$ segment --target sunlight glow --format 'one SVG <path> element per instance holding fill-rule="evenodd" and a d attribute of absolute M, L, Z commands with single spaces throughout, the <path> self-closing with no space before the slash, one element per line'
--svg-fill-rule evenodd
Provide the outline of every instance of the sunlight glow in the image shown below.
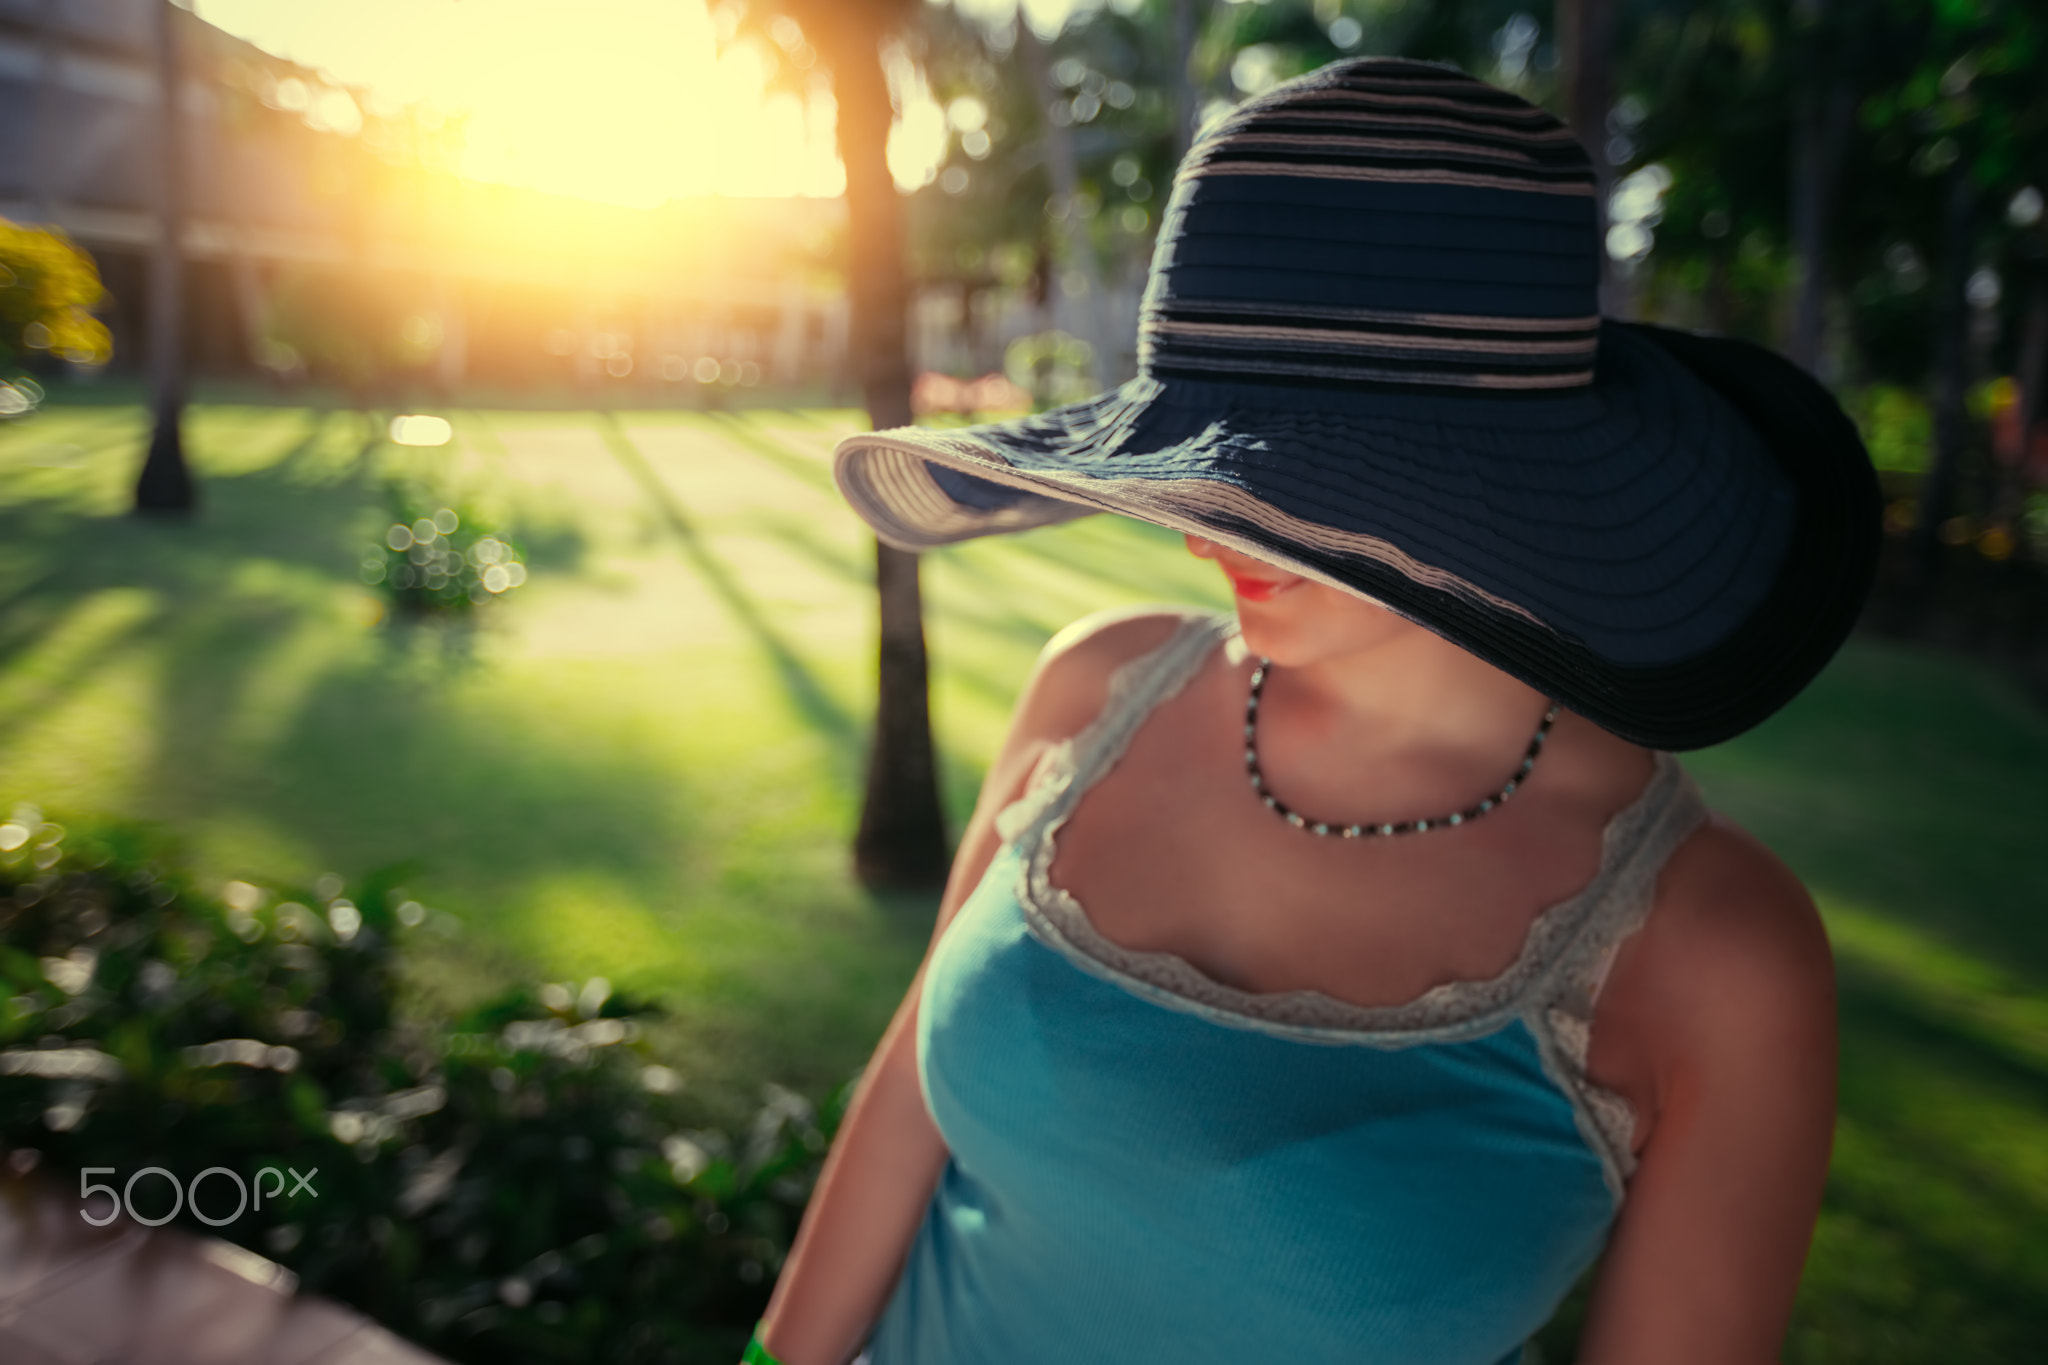
<path fill-rule="evenodd" d="M 1036 34 L 1045 39 L 1055 38 L 1072 18 L 1099 8 L 1104 0 L 953 0 L 956 9 L 964 16 L 991 27 L 1004 27 L 1013 22 L 1021 12 L 1025 21 Z M 1121 13 L 1129 13 L 1138 8 L 1140 0 L 1111 0 L 1112 7 Z"/>
<path fill-rule="evenodd" d="M 893 178 L 903 189 L 915 189 L 933 180 L 947 149 L 948 130 L 946 113 L 935 101 L 921 71 L 899 48 L 890 53 L 884 63 L 897 106 L 901 111 L 888 139 L 887 158 Z"/>
<path fill-rule="evenodd" d="M 721 49 L 702 0 L 587 0 L 572 8 L 540 0 L 195 0 L 200 17 L 279 56 L 324 72 L 383 114 L 411 104 L 465 120 L 456 170 L 464 177 L 643 208 L 686 196 L 837 196 L 845 185 L 833 142 L 833 103 L 823 86 L 771 88 L 773 66 L 763 50 L 743 41 Z M 906 190 L 929 181 L 944 150 L 945 121 L 921 78 L 909 73 L 898 90 L 909 95 L 889 149 L 890 167 Z M 307 120 L 346 134 L 361 126 L 356 99 L 332 90 L 308 97 Z"/>
<path fill-rule="evenodd" d="M 409 446 L 445 446 L 452 438 L 452 425 L 444 418 L 432 415 L 401 415 L 393 418 L 389 426 L 389 437 L 394 444 Z"/>

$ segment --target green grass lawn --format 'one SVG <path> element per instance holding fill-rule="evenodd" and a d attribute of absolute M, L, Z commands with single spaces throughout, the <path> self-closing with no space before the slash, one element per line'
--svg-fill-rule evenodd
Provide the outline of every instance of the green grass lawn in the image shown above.
<path fill-rule="evenodd" d="M 122 516 L 143 427 L 139 409 L 56 407 L 0 429 L 0 801 L 147 819 L 174 832 L 203 876 L 295 882 L 407 862 L 413 891 L 467 927 L 413 967 L 424 996 L 469 999 L 510 979 L 607 977 L 668 1007 L 662 1045 L 714 1113 L 735 1111 L 768 1078 L 818 1092 L 862 1062 L 923 948 L 931 902 L 870 897 L 846 873 L 873 672 L 868 540 L 832 493 L 824 459 L 851 412 L 461 412 L 446 450 L 391 448 L 361 414 L 282 407 L 200 406 L 187 431 L 206 506 L 190 525 Z M 1843 1109 L 1829 1199 L 1788 1359 L 1817 1362 L 2006 1362 L 2030 1358 L 2048 1336 L 2048 861 L 2037 850 L 2048 821 L 2048 723 L 1998 680 L 1953 661 L 1859 640 L 1797 704 L 1749 737 L 1688 759 L 1716 801 L 1784 854 L 1822 901 L 1843 967 Z M 1209 571 L 1154 528 L 1095 519 L 928 557 L 926 586 L 947 802 L 958 825 L 1032 655 L 1055 628 L 1094 608 L 1139 601 L 1225 602 Z M 437 479 L 519 539 L 533 579 L 470 626 L 444 629 L 384 621 L 356 566 L 386 522 L 381 481 L 395 473 Z"/>

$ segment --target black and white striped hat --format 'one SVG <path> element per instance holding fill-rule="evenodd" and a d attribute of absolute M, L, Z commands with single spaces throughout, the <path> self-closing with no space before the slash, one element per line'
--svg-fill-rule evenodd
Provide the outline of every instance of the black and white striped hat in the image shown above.
<path fill-rule="evenodd" d="M 1395 609 L 1632 741 L 1673 750 L 1712 744 L 1758 723 L 1808 683 L 1849 631 L 1875 568 L 1879 509 L 1877 486 L 1860 439 L 1827 392 L 1797 367 L 1757 346 L 1600 318 L 1596 178 L 1572 134 L 1543 110 L 1448 67 L 1385 58 L 1335 63 L 1243 104 L 1200 139 L 1181 168 L 1163 220 L 1140 323 L 1139 378 L 1095 399 L 1011 422 L 947 431 L 908 428 L 848 437 L 835 460 L 841 491 L 886 542 L 914 550 L 1110 510 L 1202 536 Z"/>

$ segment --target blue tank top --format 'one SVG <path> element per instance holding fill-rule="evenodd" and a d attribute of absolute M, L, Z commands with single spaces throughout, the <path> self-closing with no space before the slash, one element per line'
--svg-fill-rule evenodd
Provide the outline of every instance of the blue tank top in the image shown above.
<path fill-rule="evenodd" d="M 899 1281 L 869 1344 L 873 1365 L 1249 1365 L 1490 1365 L 1513 1360 L 1603 1245 L 1631 1171 L 1629 1108 L 1589 1082 L 1583 1069 L 1593 1003 L 1614 949 L 1648 911 L 1658 867 L 1705 814 L 1695 787 L 1668 754 L 1641 796 L 1609 824 L 1594 881 L 1535 920 L 1518 960 L 1499 978 L 1440 986 L 1404 1006 L 1364 1009 L 1315 992 L 1245 993 L 1212 980 L 1172 954 L 1127 951 L 1095 931 L 1082 907 L 1049 881 L 1056 833 L 1084 790 L 1116 761 L 1139 726 L 1236 628 L 1230 619 L 1192 618 L 1161 648 L 1119 670 L 1102 715 L 1045 763 L 1031 790 L 1001 816 L 1002 849 L 935 948 L 921 993 L 917 1054 L 924 1097 L 951 1153 Z"/>

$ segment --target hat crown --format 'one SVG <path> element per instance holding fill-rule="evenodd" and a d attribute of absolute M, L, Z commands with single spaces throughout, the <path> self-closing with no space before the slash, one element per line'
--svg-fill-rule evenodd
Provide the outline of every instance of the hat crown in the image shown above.
<path fill-rule="evenodd" d="M 1597 180 L 1585 152 L 1567 128 L 1543 109 L 1444 65 L 1370 57 L 1326 66 L 1241 105 L 1200 137 L 1180 169 L 1164 216 L 1140 322 L 1139 363 L 1147 377 L 1353 388 L 1543 392 L 1591 385 L 1598 332 Z"/>

